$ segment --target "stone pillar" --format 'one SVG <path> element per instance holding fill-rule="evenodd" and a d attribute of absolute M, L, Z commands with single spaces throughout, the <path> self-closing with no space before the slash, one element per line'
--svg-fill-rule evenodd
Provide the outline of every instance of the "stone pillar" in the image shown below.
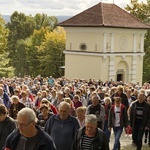
<path fill-rule="evenodd" d="M 107 51 L 106 47 L 107 43 L 107 33 L 103 33 L 103 53 L 106 53 Z"/>
<path fill-rule="evenodd" d="M 144 34 L 141 34 L 140 37 L 140 51 L 141 53 L 144 52 Z"/>
<path fill-rule="evenodd" d="M 114 35 L 115 34 L 111 33 L 111 41 L 110 52 L 113 53 L 114 53 Z"/>
<path fill-rule="evenodd" d="M 116 75 L 114 66 L 115 64 L 115 56 L 110 56 L 109 67 L 109 82 L 112 78 L 113 81 L 117 80 L 115 78 L 115 73 Z"/>
<path fill-rule="evenodd" d="M 135 34 L 133 34 L 133 52 L 135 53 L 136 52 L 137 42 L 137 35 Z"/>
<path fill-rule="evenodd" d="M 136 70 L 137 64 L 137 56 L 133 56 L 132 58 L 132 62 L 131 73 L 131 80 L 134 84 L 136 82 L 136 78 L 137 68 Z"/>

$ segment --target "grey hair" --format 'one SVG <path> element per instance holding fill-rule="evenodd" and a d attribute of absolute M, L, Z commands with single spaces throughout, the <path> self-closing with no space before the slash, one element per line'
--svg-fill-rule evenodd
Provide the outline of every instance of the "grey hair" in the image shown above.
<path fill-rule="evenodd" d="M 11 98 L 11 102 L 13 102 L 13 100 L 18 100 L 19 103 L 19 97 L 15 95 L 14 94 Z"/>
<path fill-rule="evenodd" d="M 112 104 L 112 101 L 110 97 L 106 97 L 104 98 L 104 102 L 107 100 L 109 100 L 110 104 Z"/>
<path fill-rule="evenodd" d="M 33 121 L 37 122 L 36 114 L 35 113 L 31 108 L 25 107 L 26 108 L 22 108 L 18 113 L 17 116 L 22 115 L 23 116 L 27 116 L 28 122 Z"/>
<path fill-rule="evenodd" d="M 60 103 L 59 106 L 59 110 L 62 106 L 66 106 L 68 109 L 69 111 L 70 107 L 70 104 L 64 101 Z"/>
<path fill-rule="evenodd" d="M 87 115 L 85 119 L 85 123 L 97 124 L 97 119 L 96 115 L 92 114 L 88 114 L 90 115 Z"/>

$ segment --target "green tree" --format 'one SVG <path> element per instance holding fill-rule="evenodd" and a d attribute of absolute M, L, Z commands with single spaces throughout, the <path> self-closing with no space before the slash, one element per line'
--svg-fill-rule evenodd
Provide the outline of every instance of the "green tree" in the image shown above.
<path fill-rule="evenodd" d="M 9 57 L 11 60 L 11 64 L 15 67 L 16 61 L 18 54 L 16 53 L 20 51 L 17 50 L 17 42 L 22 39 L 23 40 L 24 40 L 31 35 L 32 35 L 35 28 L 35 22 L 32 18 L 31 16 L 27 16 L 23 13 L 19 13 L 16 11 L 11 15 L 10 20 L 9 24 L 8 22 L 6 26 L 9 30 L 10 31 L 8 37 L 8 46 L 7 50 L 9 53 Z"/>
<path fill-rule="evenodd" d="M 147 4 L 143 3 L 144 2 L 138 3 L 138 0 L 135 0 L 137 1 L 131 3 L 131 5 L 127 5 L 127 7 L 125 9 L 131 14 L 138 18 L 145 23 L 149 24 L 150 26 L 150 0 L 147 0 Z M 150 54 L 150 29 L 148 29 L 146 36 L 145 34 L 144 48 L 145 52 L 143 70 L 143 82 L 150 81 L 150 56 L 149 58 Z"/>
<path fill-rule="evenodd" d="M 8 29 L 5 28 L 5 22 L 1 15 L 0 16 L 0 54 L 3 54 L 6 49 L 7 45 L 7 39 L 8 33 Z"/>
<path fill-rule="evenodd" d="M 34 76 L 38 76 L 36 75 L 41 74 L 40 70 L 42 69 L 40 69 L 41 63 L 41 57 L 45 55 L 43 51 L 39 51 L 38 49 L 40 45 L 41 47 L 41 45 L 45 38 L 45 34 L 48 32 L 51 32 L 46 28 L 42 27 L 42 28 L 38 30 L 34 30 L 34 32 L 32 36 L 26 40 L 27 42 L 28 48 L 27 55 L 27 59 L 29 60 L 27 60 L 29 63 L 29 69 L 30 75 Z"/>
<path fill-rule="evenodd" d="M 42 72 L 44 76 L 53 75 L 54 77 L 58 77 L 61 76 L 60 67 L 60 66 L 64 65 L 64 56 L 63 51 L 65 48 L 66 37 L 64 29 L 60 27 L 59 27 L 51 32 L 47 32 L 45 36 L 45 40 L 39 48 L 38 46 L 38 50 L 40 51 L 44 51 L 42 52 L 45 53 L 41 58 L 41 72 Z"/>
<path fill-rule="evenodd" d="M 138 0 L 135 0 L 135 2 L 131 2 L 131 4 L 126 6 L 125 9 L 131 14 L 137 18 L 138 18 L 142 21 L 146 23 L 150 24 L 150 0 L 147 0 L 147 4 L 142 2 L 140 3 L 139 4 Z"/>
<path fill-rule="evenodd" d="M 24 77 L 25 75 L 29 75 L 29 68 L 27 58 L 27 44 L 25 40 L 18 40 L 17 44 L 16 45 L 16 58 L 14 62 L 15 64 L 15 74 L 19 76 Z"/>
<path fill-rule="evenodd" d="M 33 73 L 32 75 L 37 74 L 38 71 L 39 73 L 39 68 L 40 63 L 39 59 L 42 54 L 42 53 L 37 51 L 37 46 L 40 46 L 45 37 L 45 33 L 53 31 L 56 26 L 57 22 L 58 22 L 56 17 L 50 16 L 50 17 L 45 14 L 36 14 L 35 17 L 29 16 L 27 16 L 23 13 L 19 13 L 16 11 L 11 15 L 10 20 L 10 22 L 6 25 L 10 32 L 9 31 L 8 40 L 8 45 L 7 52 L 9 52 L 9 58 L 11 59 L 10 64 L 14 66 L 15 68 L 15 74 L 23 76 L 23 75 Z M 37 71 L 35 73 L 31 70 L 35 69 Z M 17 63 L 20 62 L 19 64 Z"/>
<path fill-rule="evenodd" d="M 0 61 L 1 59 L 0 64 L 0 76 L 4 76 L 8 77 L 9 75 L 13 73 L 13 68 L 8 66 L 9 62 L 8 53 L 6 52 L 5 51 L 7 47 L 7 37 L 9 32 L 8 29 L 5 28 L 5 22 L 1 15 L 0 16 Z"/>
<path fill-rule="evenodd" d="M 53 31 L 55 28 L 58 22 L 57 18 L 54 16 L 48 16 L 45 14 L 36 14 L 34 18 L 34 19 L 36 23 L 36 29 L 38 30 L 42 28 L 43 27 L 49 29 L 51 31 Z"/>
<path fill-rule="evenodd" d="M 35 30 L 33 36 L 31 36 L 29 44 L 28 55 L 29 60 L 30 64 L 30 72 L 32 76 L 36 76 L 39 74 L 41 74 L 43 76 L 48 76 L 51 74 L 55 77 L 59 77 L 60 75 L 60 71 L 59 67 L 63 65 L 64 65 L 64 56 L 63 51 L 65 48 L 65 32 L 62 27 L 61 29 L 60 26 L 52 31 L 48 31 L 50 30 L 44 27 L 39 30 Z"/>
<path fill-rule="evenodd" d="M 9 64 L 8 53 L 6 52 L 2 53 L 4 54 L 0 54 L 0 60 L 1 58 L 0 65 L 0 76 L 3 77 L 3 76 L 6 77 L 10 77 L 14 75 L 14 68 L 13 67 L 8 65 Z"/>

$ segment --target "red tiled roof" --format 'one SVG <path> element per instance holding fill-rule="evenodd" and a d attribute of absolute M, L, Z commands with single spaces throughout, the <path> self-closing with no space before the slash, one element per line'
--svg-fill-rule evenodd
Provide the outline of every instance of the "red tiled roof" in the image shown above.
<path fill-rule="evenodd" d="M 59 26 L 68 27 L 116 27 L 123 28 L 146 29 L 150 28 L 150 26 L 148 25 L 147 25 L 138 19 L 134 17 L 121 8 L 114 4 L 102 3 L 98 3 L 98 4 L 82 12 L 67 20 L 58 24 Z"/>

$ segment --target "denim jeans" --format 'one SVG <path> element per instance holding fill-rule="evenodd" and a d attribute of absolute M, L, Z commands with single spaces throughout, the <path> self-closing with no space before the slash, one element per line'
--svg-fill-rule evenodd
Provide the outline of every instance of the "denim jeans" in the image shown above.
<path fill-rule="evenodd" d="M 110 134 L 111 134 L 109 130 L 108 129 L 108 120 L 105 120 L 104 125 L 104 131 L 108 139 L 109 142 L 110 140 Z"/>
<path fill-rule="evenodd" d="M 120 138 L 123 131 L 123 127 L 119 127 L 121 126 L 117 127 L 113 127 L 114 134 L 115 138 L 113 149 L 113 150 L 117 150 L 120 149 Z"/>

